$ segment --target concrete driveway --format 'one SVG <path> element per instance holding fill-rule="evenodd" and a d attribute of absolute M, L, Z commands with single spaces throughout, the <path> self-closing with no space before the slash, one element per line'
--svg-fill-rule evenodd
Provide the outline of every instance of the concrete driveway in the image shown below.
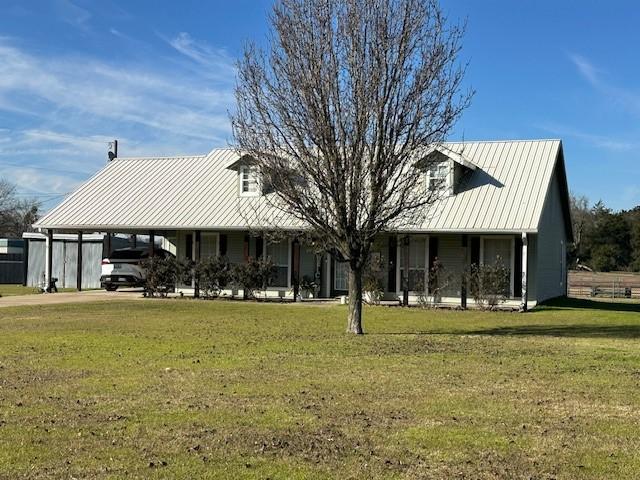
<path fill-rule="evenodd" d="M 80 292 L 70 292 L 46 294 L 21 295 L 0 297 L 0 308 L 5 307 L 30 306 L 46 305 L 70 303 L 84 303 L 89 302 L 140 299 L 144 299 L 142 289 L 125 289 L 114 292 L 108 292 L 104 290 L 92 290 Z"/>

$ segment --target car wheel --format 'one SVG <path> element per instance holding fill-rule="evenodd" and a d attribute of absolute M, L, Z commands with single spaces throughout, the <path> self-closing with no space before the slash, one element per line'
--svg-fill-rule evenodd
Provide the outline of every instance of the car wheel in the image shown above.
<path fill-rule="evenodd" d="M 118 287 L 117 285 L 110 284 L 106 284 L 105 287 L 106 291 L 116 291 Z"/>

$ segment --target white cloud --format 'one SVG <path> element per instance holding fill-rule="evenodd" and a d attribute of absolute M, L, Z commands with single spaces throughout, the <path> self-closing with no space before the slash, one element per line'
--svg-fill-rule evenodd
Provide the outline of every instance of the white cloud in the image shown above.
<path fill-rule="evenodd" d="M 54 6 L 58 14 L 63 21 L 82 30 L 88 30 L 88 22 L 92 16 L 89 11 L 77 5 L 70 0 L 55 0 Z"/>
<path fill-rule="evenodd" d="M 207 68 L 180 68 L 177 55 L 172 58 L 155 56 L 146 64 L 116 60 L 108 62 L 89 56 L 36 54 L 21 48 L 15 40 L 0 37 L 0 172 L 20 188 L 51 192 L 67 192 L 105 163 L 108 140 L 119 138 L 122 156 L 206 153 L 214 146 L 225 146 L 232 136 L 227 112 L 233 108 L 234 68 L 230 59 L 204 44 L 198 44 L 203 61 L 209 62 Z M 24 168 L 3 168 L 2 162 L 24 164 Z M 213 65 L 225 75 L 212 76 Z"/>
<path fill-rule="evenodd" d="M 574 64 L 582 75 L 593 85 L 595 86 L 599 85 L 599 77 L 600 71 L 590 62 L 584 57 L 580 55 L 574 54 L 569 54 L 569 58 Z"/>
<path fill-rule="evenodd" d="M 168 41 L 171 46 L 179 52 L 194 61 L 204 66 L 221 69 L 227 73 L 234 74 L 233 62 L 227 54 L 224 49 L 215 49 L 205 43 L 196 41 L 186 32 L 181 32 L 175 37 Z"/>
<path fill-rule="evenodd" d="M 165 76 L 155 71 L 147 71 L 127 65 L 111 65 L 85 58 L 36 58 L 0 41 L 0 107 L 9 110 L 35 113 L 43 103 L 50 112 L 68 109 L 93 116 L 134 123 L 176 134 L 203 139 L 217 139 L 231 132 L 226 111 L 231 107 L 232 97 L 231 89 L 233 78 L 228 79 L 228 84 L 210 87 L 204 80 L 196 78 L 186 78 L 176 72 L 167 72 Z"/>
<path fill-rule="evenodd" d="M 618 152 L 635 150 L 640 146 L 639 142 L 598 134 L 589 133 L 567 126 L 551 123 L 536 125 L 536 127 L 561 137 L 572 137 L 581 140 L 590 145 L 607 150 Z"/>
<path fill-rule="evenodd" d="M 593 63 L 583 56 L 575 54 L 569 54 L 570 61 L 577 67 L 579 73 L 598 91 L 602 94 L 610 101 L 615 104 L 636 115 L 640 115 L 640 92 L 612 84 L 605 76 L 603 71 L 595 66 Z"/>

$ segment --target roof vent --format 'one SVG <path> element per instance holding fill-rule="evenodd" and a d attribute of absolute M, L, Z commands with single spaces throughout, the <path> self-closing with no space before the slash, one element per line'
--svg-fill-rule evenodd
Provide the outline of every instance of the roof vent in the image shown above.
<path fill-rule="evenodd" d="M 109 162 L 116 158 L 117 158 L 118 152 L 118 141 L 117 139 L 112 142 L 109 142 L 108 160 Z"/>

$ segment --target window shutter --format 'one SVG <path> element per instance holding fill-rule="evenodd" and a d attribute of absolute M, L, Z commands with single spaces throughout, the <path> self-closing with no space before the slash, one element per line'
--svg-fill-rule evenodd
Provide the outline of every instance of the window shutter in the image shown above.
<path fill-rule="evenodd" d="M 185 238 L 185 257 L 188 259 L 193 260 L 193 234 L 187 234 Z"/>
<path fill-rule="evenodd" d="M 264 248 L 263 239 L 262 237 L 257 237 L 256 240 L 256 259 L 261 259 L 263 255 Z"/>
<path fill-rule="evenodd" d="M 438 238 L 434 236 L 430 236 L 429 239 L 429 260 L 428 267 L 430 271 L 432 269 L 435 260 L 438 256 Z"/>
<path fill-rule="evenodd" d="M 480 263 L 480 238 L 478 237 L 472 237 L 471 240 L 471 264 L 479 265 Z"/>
<path fill-rule="evenodd" d="M 392 292 L 396 292 L 396 279 L 397 267 L 396 263 L 397 255 L 397 238 L 398 237 L 394 236 L 389 237 L 388 254 L 388 291 Z"/>
<path fill-rule="evenodd" d="M 220 244 L 219 247 L 219 251 L 221 256 L 226 256 L 227 252 L 227 235 L 222 233 L 219 237 Z"/>
<path fill-rule="evenodd" d="M 522 239 L 520 236 L 516 236 L 515 241 L 515 247 L 514 270 L 514 297 L 522 297 L 522 247 L 523 249 Z"/>

